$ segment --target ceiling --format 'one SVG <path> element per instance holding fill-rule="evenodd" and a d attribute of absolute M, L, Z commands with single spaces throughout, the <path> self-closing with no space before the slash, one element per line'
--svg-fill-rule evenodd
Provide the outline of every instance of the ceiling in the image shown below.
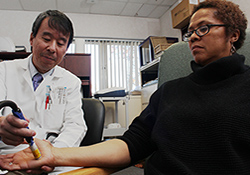
<path fill-rule="evenodd" d="M 174 3 L 179 0 L 0 0 L 0 10 L 7 10 L 30 11 L 37 11 L 41 12 L 50 9 L 56 9 L 62 11 L 66 13 L 72 13 L 93 14 L 107 15 L 126 16 L 135 17 L 156 18 L 160 18 Z"/>

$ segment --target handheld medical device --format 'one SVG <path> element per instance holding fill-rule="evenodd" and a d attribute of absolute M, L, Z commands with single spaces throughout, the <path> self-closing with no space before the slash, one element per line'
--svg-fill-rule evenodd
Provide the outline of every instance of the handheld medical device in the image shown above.
<path fill-rule="evenodd" d="M 12 112 L 14 116 L 18 117 L 20 119 L 25 120 L 25 119 L 22 113 L 20 108 L 18 108 L 16 104 L 12 101 L 8 100 L 3 100 L 5 101 L 0 101 L 0 109 L 4 107 L 8 106 L 12 108 Z M 26 137 L 25 139 L 29 144 L 33 154 L 36 159 L 38 159 L 42 156 L 41 155 L 40 151 L 39 151 L 37 146 L 34 141 L 33 137 Z M 28 129 L 30 128 L 28 127 L 27 127 Z"/>

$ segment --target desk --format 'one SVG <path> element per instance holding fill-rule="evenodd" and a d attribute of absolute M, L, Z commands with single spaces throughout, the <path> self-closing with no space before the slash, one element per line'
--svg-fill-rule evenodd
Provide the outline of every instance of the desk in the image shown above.
<path fill-rule="evenodd" d="M 59 174 L 60 175 L 108 175 L 117 171 L 121 169 L 115 168 L 117 169 L 113 168 L 112 169 L 110 168 L 100 168 L 94 167 L 90 167 L 88 168 L 82 168 L 78 169 L 63 173 Z"/>
<path fill-rule="evenodd" d="M 107 129 L 105 128 L 103 133 L 103 137 L 104 137 L 121 136 L 128 128 L 129 123 L 128 108 L 128 100 L 127 96 L 123 97 L 99 97 L 99 100 L 103 102 L 114 102 L 115 104 L 115 123 L 119 123 L 118 118 L 118 102 L 122 100 L 124 102 L 125 106 L 125 128 L 117 128 Z"/>

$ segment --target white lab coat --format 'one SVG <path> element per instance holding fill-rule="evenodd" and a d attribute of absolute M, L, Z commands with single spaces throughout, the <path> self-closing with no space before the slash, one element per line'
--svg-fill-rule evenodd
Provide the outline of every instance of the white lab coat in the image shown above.
<path fill-rule="evenodd" d="M 48 75 L 41 83 L 35 91 L 33 89 L 32 80 L 28 66 L 29 60 L 32 56 L 32 55 L 25 59 L 19 59 L 11 61 L 4 61 L 0 63 L 0 100 L 10 100 L 14 101 L 26 117 L 30 120 L 29 127 L 37 132 L 36 138 L 45 139 L 49 133 L 56 133 L 60 135 L 53 140 L 53 145 L 57 147 L 69 147 L 78 146 L 86 133 L 87 129 L 83 116 L 83 112 L 81 108 L 81 91 L 80 93 L 81 84 L 80 80 L 73 74 L 63 68 L 56 66 L 52 75 Z M 8 146 L 0 141 L 0 154 L 5 154 L 15 152 L 24 149 L 28 145 L 19 145 L 18 147 Z M 48 85 L 51 87 L 51 104 L 50 109 L 45 109 L 46 86 Z M 64 102 L 60 101 L 60 103 L 58 98 L 62 98 L 59 94 L 59 89 L 66 87 L 66 92 L 63 98 Z M 1 114 L 5 116 L 11 112 L 10 108 L 5 108 Z"/>

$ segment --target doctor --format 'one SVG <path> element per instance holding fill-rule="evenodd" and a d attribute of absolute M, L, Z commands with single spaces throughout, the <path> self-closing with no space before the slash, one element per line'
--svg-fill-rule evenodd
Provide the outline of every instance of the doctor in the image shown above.
<path fill-rule="evenodd" d="M 5 108 L 1 111 L 0 124 L 0 154 L 13 153 L 22 150 L 28 146 L 22 137 L 34 136 L 41 139 L 49 139 L 53 145 L 57 147 L 74 147 L 78 146 L 85 135 L 87 128 L 83 117 L 83 113 L 81 107 L 81 98 L 82 96 L 80 92 L 81 84 L 80 80 L 73 74 L 57 65 L 61 62 L 73 38 L 73 30 L 72 23 L 66 15 L 56 10 L 49 10 L 40 14 L 33 23 L 32 32 L 30 36 L 30 44 L 32 48 L 32 53 L 27 59 L 19 59 L 11 61 L 5 61 L 0 63 L 0 100 L 8 99 L 13 101 L 19 106 L 26 117 L 27 121 L 21 120 L 15 117 L 11 113 L 11 109 Z M 35 79 L 40 79 L 36 82 L 34 82 Z M 39 78 L 34 78 L 37 74 Z M 29 125 L 30 129 L 25 129 Z"/>

